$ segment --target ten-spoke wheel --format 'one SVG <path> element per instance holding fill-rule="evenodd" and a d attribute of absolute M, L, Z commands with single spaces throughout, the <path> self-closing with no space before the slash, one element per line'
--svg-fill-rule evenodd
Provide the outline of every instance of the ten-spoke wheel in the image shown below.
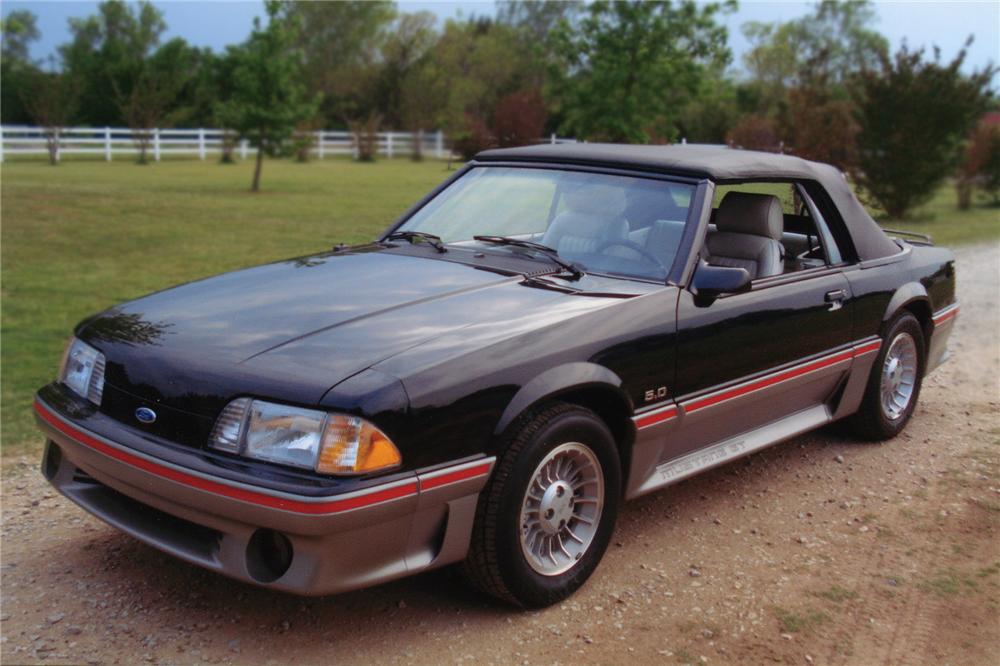
<path fill-rule="evenodd" d="M 468 556 L 462 568 L 467 578 L 483 591 L 521 606 L 540 607 L 561 601 L 581 586 L 596 568 L 607 547 L 614 526 L 620 494 L 620 460 L 615 442 L 606 424 L 592 411 L 573 405 L 559 403 L 522 417 L 513 430 L 513 435 L 499 455 L 494 474 L 480 498 Z"/>
<path fill-rule="evenodd" d="M 917 381 L 918 363 L 918 354 L 915 341 L 909 333 L 901 332 L 891 342 L 882 364 L 881 400 L 884 413 L 890 419 L 894 420 L 899 418 L 910 404 Z"/>
<path fill-rule="evenodd" d="M 579 443 L 573 442 L 560 445 L 545 457 L 537 468 L 522 501 L 521 547 L 529 565 L 538 573 L 549 576 L 561 574 L 573 566 L 589 548 L 597 531 L 604 503 L 604 480 L 600 462 L 590 449 Z"/>
<path fill-rule="evenodd" d="M 915 409 L 924 372 L 925 356 L 923 332 L 919 323 L 911 313 L 905 313 L 896 317 L 889 325 L 883 338 L 883 345 L 873 365 L 864 397 L 858 412 L 851 418 L 855 431 L 865 439 L 880 440 L 892 438 L 902 431 Z"/>

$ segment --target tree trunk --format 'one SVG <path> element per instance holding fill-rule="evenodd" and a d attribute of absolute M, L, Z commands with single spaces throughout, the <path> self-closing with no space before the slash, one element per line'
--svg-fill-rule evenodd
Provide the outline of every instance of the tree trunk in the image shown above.
<path fill-rule="evenodd" d="M 259 184 L 262 165 L 264 153 L 262 145 L 258 147 L 258 148 L 254 173 L 251 189 L 252 192 L 259 192 Z"/>
<path fill-rule="evenodd" d="M 960 179 L 956 184 L 958 203 L 958 208 L 961 210 L 966 210 L 970 208 L 973 188 L 972 183 L 964 179 Z"/>
<path fill-rule="evenodd" d="M 419 162 L 423 160 L 423 130 L 418 130 L 412 134 L 412 148 L 411 159 L 415 162 Z"/>

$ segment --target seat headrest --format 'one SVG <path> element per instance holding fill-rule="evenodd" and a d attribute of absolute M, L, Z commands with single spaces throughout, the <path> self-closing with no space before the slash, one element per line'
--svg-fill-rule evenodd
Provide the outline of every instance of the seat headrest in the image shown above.
<path fill-rule="evenodd" d="M 718 231 L 723 232 L 747 234 L 780 240 L 783 232 L 783 212 L 781 203 L 778 197 L 771 195 L 737 192 L 728 192 L 724 197 L 718 209 L 715 220 Z"/>
<path fill-rule="evenodd" d="M 567 208 L 571 211 L 606 218 L 613 218 L 622 215 L 626 207 L 626 200 L 623 188 L 600 183 L 588 183 L 580 185 L 575 188 L 564 193 L 563 199 Z"/>

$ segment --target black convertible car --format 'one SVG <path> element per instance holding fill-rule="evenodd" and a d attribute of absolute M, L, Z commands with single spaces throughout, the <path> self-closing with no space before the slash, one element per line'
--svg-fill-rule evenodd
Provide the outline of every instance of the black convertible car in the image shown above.
<path fill-rule="evenodd" d="M 245 581 L 303 594 L 323 594 L 358 588 L 455 562 L 483 591 L 534 608 L 562 600 L 592 575 L 609 543 L 621 500 L 636 497 L 835 420 L 849 418 L 864 439 L 887 439 L 899 433 L 913 414 L 923 376 L 946 358 L 946 343 L 957 312 L 953 256 L 928 242 L 891 238 L 874 223 L 835 168 L 787 156 L 696 146 L 624 146 L 591 144 L 484 151 L 370 244 L 237 271 L 143 297 L 87 319 L 76 328 L 57 381 L 39 390 L 34 410 L 48 439 L 42 472 L 64 495 L 112 525 L 180 558 Z"/>

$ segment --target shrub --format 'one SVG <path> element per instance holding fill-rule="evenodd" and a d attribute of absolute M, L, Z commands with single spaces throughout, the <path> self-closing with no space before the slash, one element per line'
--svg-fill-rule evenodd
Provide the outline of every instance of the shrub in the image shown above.
<path fill-rule="evenodd" d="M 500 147 L 513 147 L 533 144 L 541 137 L 546 121 L 546 108 L 540 92 L 536 89 L 526 89 L 506 96 L 500 99 L 494 112 L 493 131 Z"/>
<path fill-rule="evenodd" d="M 843 171 L 853 168 L 857 161 L 857 136 L 860 128 L 854 118 L 854 108 L 849 100 L 832 99 L 826 90 L 812 87 L 800 87 L 789 92 L 790 141 L 794 154 L 807 159 L 834 165 Z"/>
<path fill-rule="evenodd" d="M 956 186 L 958 197 L 958 208 L 967 209 L 971 206 L 973 192 L 976 187 L 991 197 L 995 205 L 1000 199 L 1000 125 L 981 120 L 969 137 L 956 177 Z"/>
<path fill-rule="evenodd" d="M 466 114 L 465 121 L 465 127 L 456 134 L 453 141 L 453 147 L 462 157 L 466 161 L 470 160 L 479 152 L 489 148 L 496 147 L 497 143 L 495 138 L 485 123 L 480 117 L 470 114 Z"/>
<path fill-rule="evenodd" d="M 730 131 L 727 136 L 727 143 L 733 147 L 751 150 L 760 150 L 770 152 L 782 152 L 783 144 L 778 133 L 776 122 L 771 118 L 756 114 L 750 114 L 742 118 Z"/>

